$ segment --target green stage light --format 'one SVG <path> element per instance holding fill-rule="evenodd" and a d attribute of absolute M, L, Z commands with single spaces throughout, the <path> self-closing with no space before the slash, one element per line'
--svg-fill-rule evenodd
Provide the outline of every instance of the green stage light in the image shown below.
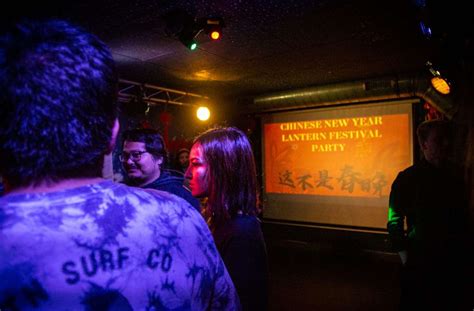
<path fill-rule="evenodd" d="M 197 49 L 198 45 L 197 41 L 195 39 L 196 34 L 192 33 L 186 33 L 179 36 L 179 40 L 190 50 L 193 51 Z"/>

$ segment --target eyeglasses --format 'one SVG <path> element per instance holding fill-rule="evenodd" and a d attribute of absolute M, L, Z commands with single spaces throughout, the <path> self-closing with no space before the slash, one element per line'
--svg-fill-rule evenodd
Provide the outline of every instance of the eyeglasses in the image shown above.
<path fill-rule="evenodd" d="M 143 154 L 148 152 L 146 151 L 133 151 L 129 153 L 128 152 L 124 152 L 119 155 L 119 160 L 123 162 L 129 161 L 127 160 L 130 159 L 135 162 L 136 162 L 140 161 L 142 153 Z"/>

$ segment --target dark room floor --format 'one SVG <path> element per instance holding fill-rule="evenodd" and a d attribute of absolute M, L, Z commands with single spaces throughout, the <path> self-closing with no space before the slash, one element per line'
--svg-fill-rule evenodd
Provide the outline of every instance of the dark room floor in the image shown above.
<path fill-rule="evenodd" d="M 299 241 L 283 240 L 276 241 L 271 238 L 267 238 L 267 243 L 270 275 L 269 294 L 269 310 L 275 311 L 286 310 L 382 310 L 386 311 L 397 310 L 399 294 L 399 263 L 397 254 L 387 252 L 356 249 L 321 247 L 313 243 L 307 243 Z"/>

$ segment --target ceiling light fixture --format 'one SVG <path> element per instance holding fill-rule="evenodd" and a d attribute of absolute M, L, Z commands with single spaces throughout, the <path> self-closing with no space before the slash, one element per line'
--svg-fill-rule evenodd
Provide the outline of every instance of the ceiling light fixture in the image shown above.
<path fill-rule="evenodd" d="M 203 27 L 205 32 L 208 34 L 211 39 L 215 41 L 220 39 L 222 36 L 222 29 L 224 25 L 222 18 L 217 18 L 211 17 L 202 20 L 201 23 Z"/>
<path fill-rule="evenodd" d="M 432 77 L 430 80 L 431 84 L 436 91 L 443 95 L 447 95 L 451 93 L 451 85 L 449 81 L 443 76 L 441 75 L 440 71 L 436 70 L 433 66 L 433 65 L 429 60 L 426 64 L 430 73 L 431 73 Z"/>
<path fill-rule="evenodd" d="M 195 35 L 191 33 L 187 34 L 180 34 L 179 38 L 180 42 L 184 44 L 189 50 L 193 51 L 197 49 L 198 45 L 197 40 L 196 42 L 195 38 L 197 34 Z"/>
<path fill-rule="evenodd" d="M 198 42 L 196 38 L 203 29 L 203 28 L 198 26 L 194 17 L 186 11 L 182 9 L 176 9 L 168 12 L 162 16 L 166 24 L 165 28 L 165 32 L 168 36 L 173 37 L 177 39 L 190 50 L 193 51 L 198 48 Z"/>
<path fill-rule="evenodd" d="M 222 29 L 224 25 L 223 19 L 219 17 L 214 17 L 196 18 L 183 9 L 177 9 L 163 14 L 163 18 L 166 24 L 165 32 L 168 36 L 176 38 L 191 51 L 197 50 L 200 44 L 204 40 L 198 40 L 200 33 L 204 31 L 212 41 L 218 41 L 222 36 Z"/>
<path fill-rule="evenodd" d="M 207 107 L 203 106 L 201 106 L 197 109 L 196 114 L 197 118 L 202 121 L 207 121 L 209 119 L 210 115 L 210 111 Z"/>
<path fill-rule="evenodd" d="M 194 20 L 192 23 L 188 23 L 179 34 L 179 39 L 186 47 L 192 51 L 196 50 L 198 46 L 198 42 L 197 38 L 201 32 L 205 32 L 209 37 L 213 41 L 218 41 L 222 36 L 222 28 L 224 24 L 222 18 L 208 17 L 210 18 L 202 18 Z"/>

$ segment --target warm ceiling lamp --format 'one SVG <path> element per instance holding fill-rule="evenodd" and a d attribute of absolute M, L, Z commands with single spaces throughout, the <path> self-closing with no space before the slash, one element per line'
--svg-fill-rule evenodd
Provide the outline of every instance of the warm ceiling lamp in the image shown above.
<path fill-rule="evenodd" d="M 224 25 L 222 18 L 207 18 L 203 21 L 204 25 L 204 29 L 211 39 L 215 41 L 220 39 L 222 35 L 222 29 Z"/>
<path fill-rule="evenodd" d="M 221 36 L 219 31 L 212 31 L 210 35 L 211 39 L 216 40 L 218 40 L 220 37 Z"/>
<path fill-rule="evenodd" d="M 448 81 L 441 77 L 436 76 L 436 77 L 431 78 L 431 83 L 435 90 L 444 95 L 446 95 L 450 94 L 450 86 Z"/>
<path fill-rule="evenodd" d="M 210 110 L 206 107 L 202 106 L 198 108 L 196 112 L 197 118 L 202 121 L 207 121 L 209 119 L 210 115 Z"/>
<path fill-rule="evenodd" d="M 426 64 L 428 66 L 428 70 L 429 70 L 433 77 L 430 79 L 431 84 L 436 91 L 443 95 L 447 95 L 451 93 L 451 87 L 449 82 L 446 78 L 441 75 L 440 71 L 436 70 L 433 66 L 431 62 L 428 61 Z"/>

